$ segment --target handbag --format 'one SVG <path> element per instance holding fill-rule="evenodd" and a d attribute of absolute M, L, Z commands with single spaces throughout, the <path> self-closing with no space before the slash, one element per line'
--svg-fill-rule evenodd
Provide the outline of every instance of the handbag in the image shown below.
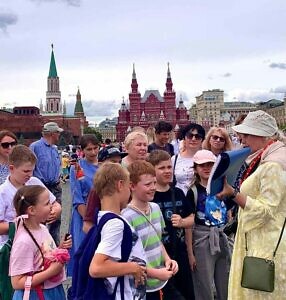
<path fill-rule="evenodd" d="M 275 284 L 275 266 L 274 259 L 282 237 L 285 227 L 286 219 L 285 217 L 284 223 L 282 229 L 280 233 L 279 239 L 275 249 L 273 253 L 273 259 L 267 259 L 251 256 L 244 256 L 242 275 L 241 282 L 241 286 L 245 288 L 251 289 L 268 292 L 273 292 Z M 247 234 L 245 234 L 245 241 L 246 241 L 245 245 L 246 255 L 248 251 L 247 242 Z"/>

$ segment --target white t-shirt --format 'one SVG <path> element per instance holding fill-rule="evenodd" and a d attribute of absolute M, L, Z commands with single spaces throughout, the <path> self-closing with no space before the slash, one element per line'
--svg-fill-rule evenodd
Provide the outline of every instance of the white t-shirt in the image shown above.
<path fill-rule="evenodd" d="M 121 244 L 122 242 L 124 225 L 122 221 L 118 219 L 110 219 L 103 227 L 101 233 L 101 240 L 95 252 L 96 253 L 104 254 L 117 261 L 121 259 Z M 138 236 L 134 229 L 130 226 L 132 233 L 132 248 L 130 256 L 128 261 L 135 261 L 141 265 L 146 265 L 146 259 L 141 240 Z M 144 299 L 145 294 L 138 295 L 140 292 L 140 290 L 136 289 L 134 283 L 134 276 L 124 276 L 124 299 L 137 299 L 139 300 Z M 108 280 L 107 286 L 111 289 L 109 290 L 113 292 L 117 277 L 111 277 L 106 279 Z M 116 300 L 121 299 L 120 292 L 120 285 L 118 285 L 116 296 Z M 104 214 L 108 211 L 100 211 L 98 217 L 98 221 Z M 128 223 L 128 222 L 125 218 L 124 220 Z"/>
<path fill-rule="evenodd" d="M 180 188 L 184 193 L 186 195 L 189 188 L 194 175 L 194 171 L 193 166 L 194 166 L 193 159 L 191 158 L 185 158 L 180 155 L 182 154 L 178 154 L 178 157 L 176 163 L 175 170 L 174 170 L 176 178 L 177 184 L 176 182 L 176 187 Z M 175 156 L 174 154 L 171 159 L 173 168 L 174 168 Z"/>
<path fill-rule="evenodd" d="M 13 203 L 13 199 L 17 191 L 16 187 L 10 182 L 9 178 L 9 176 L 1 186 L 0 184 L 0 222 L 13 222 L 16 217 L 16 212 Z M 36 177 L 31 177 L 26 183 L 25 185 L 40 185 L 44 187 L 46 186 Z M 0 248 L 5 244 L 8 239 L 8 235 L 0 235 Z M 56 198 L 50 191 L 50 202 L 51 204 L 55 202 Z"/>

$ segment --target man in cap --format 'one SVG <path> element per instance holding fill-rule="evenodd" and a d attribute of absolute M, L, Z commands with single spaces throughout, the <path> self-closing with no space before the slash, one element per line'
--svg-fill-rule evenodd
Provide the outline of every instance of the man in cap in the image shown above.
<path fill-rule="evenodd" d="M 45 185 L 55 196 L 58 203 L 61 204 L 62 190 L 60 183 L 61 166 L 61 162 L 56 145 L 59 139 L 60 133 L 63 132 L 63 129 L 59 127 L 57 123 L 53 122 L 49 122 L 44 125 L 42 131 L 42 138 L 39 140 L 34 142 L 30 145 L 30 149 L 33 151 L 37 158 L 37 160 L 33 175 L 41 180 Z M 48 226 L 49 230 L 57 245 L 59 244 L 60 240 L 60 215 L 58 216 L 55 215 L 47 221 Z"/>

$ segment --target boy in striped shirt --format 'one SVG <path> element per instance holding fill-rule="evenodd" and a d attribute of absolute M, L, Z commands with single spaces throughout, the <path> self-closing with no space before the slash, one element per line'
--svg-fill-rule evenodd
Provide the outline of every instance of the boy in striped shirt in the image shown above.
<path fill-rule="evenodd" d="M 122 216 L 127 219 L 141 238 L 146 257 L 147 265 L 147 289 L 146 300 L 158 300 L 162 299 L 162 289 L 167 283 L 170 278 L 178 272 L 178 266 L 176 261 L 170 259 L 161 241 L 162 235 L 162 231 L 165 226 L 164 220 L 160 208 L 156 203 L 150 202 L 153 198 L 156 190 L 156 179 L 154 167 L 149 163 L 145 161 L 136 161 L 127 167 L 130 174 L 130 176 L 132 199 L 128 206 L 122 211 Z"/>

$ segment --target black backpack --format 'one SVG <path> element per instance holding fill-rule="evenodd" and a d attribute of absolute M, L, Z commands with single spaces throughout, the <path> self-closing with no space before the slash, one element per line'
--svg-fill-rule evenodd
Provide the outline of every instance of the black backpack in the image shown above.
<path fill-rule="evenodd" d="M 112 295 L 108 294 L 105 284 L 105 278 L 92 278 L 89 274 L 89 266 L 96 250 L 101 239 L 101 232 L 102 228 L 107 221 L 116 218 L 120 219 L 124 224 L 123 237 L 121 247 L 121 260 L 118 262 L 127 262 L 131 253 L 132 245 L 132 232 L 128 223 L 119 216 L 113 213 L 105 213 L 101 218 L 99 222 L 97 222 L 98 213 L 97 211 L 95 218 L 96 221 L 94 226 L 88 232 L 74 256 L 74 264 L 72 280 L 72 286 L 68 292 L 68 300 L 111 300 L 115 299 L 118 286 L 120 284 L 121 299 L 124 300 L 124 276 L 118 277 Z"/>

